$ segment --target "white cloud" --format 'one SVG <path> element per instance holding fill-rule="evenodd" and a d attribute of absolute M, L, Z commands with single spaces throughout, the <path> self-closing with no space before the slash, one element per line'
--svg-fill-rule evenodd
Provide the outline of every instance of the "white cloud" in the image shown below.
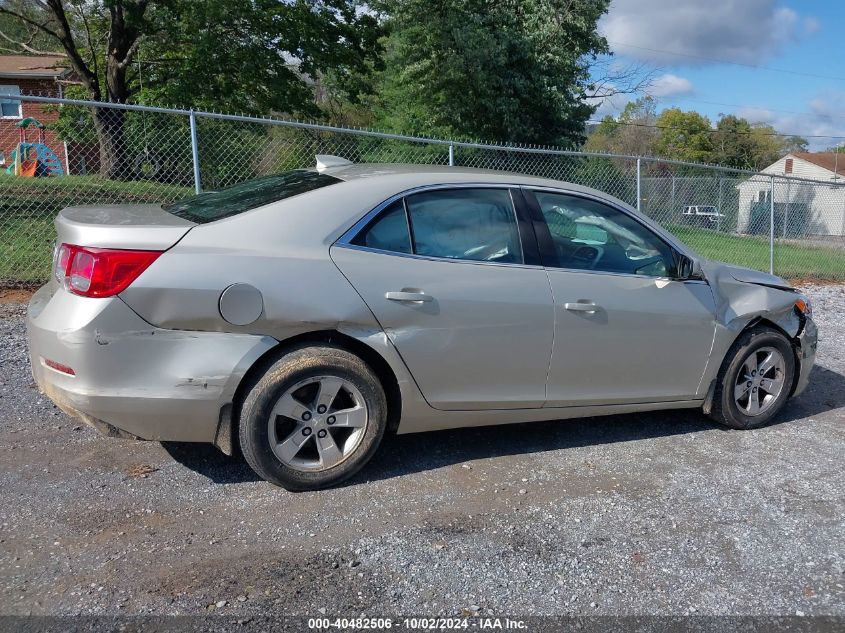
<path fill-rule="evenodd" d="M 611 48 L 617 53 L 644 61 L 665 64 L 701 65 L 709 63 L 701 57 L 744 63 L 761 63 L 788 42 L 818 29 L 818 21 L 811 17 L 800 18 L 792 9 L 777 6 L 775 0 L 671 0 L 614 0 L 609 12 L 600 22 L 600 31 L 608 38 Z M 672 51 L 683 55 L 675 55 L 658 51 Z"/>
<path fill-rule="evenodd" d="M 805 17 L 803 22 L 804 32 L 807 34 L 812 34 L 820 30 L 821 25 L 818 19 L 814 17 Z"/>
<path fill-rule="evenodd" d="M 795 134 L 807 137 L 818 136 L 837 137 L 841 138 L 808 138 L 810 151 L 820 151 L 843 143 L 845 135 L 845 115 L 840 107 L 845 99 L 845 92 L 820 94 L 807 103 L 806 113 L 795 113 L 779 112 L 763 108 L 749 107 L 739 109 L 736 114 L 747 119 L 753 123 L 765 123 L 773 126 L 776 131 L 786 134 Z"/>
<path fill-rule="evenodd" d="M 598 106 L 595 112 L 591 117 L 591 120 L 597 120 L 609 115 L 615 116 L 620 113 L 628 102 L 634 100 L 635 96 L 627 93 L 621 93 L 608 96 L 591 97 L 586 99 L 587 104 Z M 613 91 L 614 85 L 605 86 L 609 91 Z"/>
<path fill-rule="evenodd" d="M 646 92 L 655 97 L 667 97 L 675 95 L 689 94 L 693 92 L 693 85 L 688 79 L 669 73 L 656 77 L 650 84 Z"/>

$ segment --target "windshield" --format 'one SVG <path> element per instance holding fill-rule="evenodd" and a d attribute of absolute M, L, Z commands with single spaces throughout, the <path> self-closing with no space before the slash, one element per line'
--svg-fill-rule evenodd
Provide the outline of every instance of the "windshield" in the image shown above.
<path fill-rule="evenodd" d="M 229 217 L 300 194 L 340 182 L 338 178 L 306 170 L 295 170 L 255 179 L 216 191 L 207 192 L 163 206 L 164 210 L 176 216 L 198 223 L 206 223 Z"/>

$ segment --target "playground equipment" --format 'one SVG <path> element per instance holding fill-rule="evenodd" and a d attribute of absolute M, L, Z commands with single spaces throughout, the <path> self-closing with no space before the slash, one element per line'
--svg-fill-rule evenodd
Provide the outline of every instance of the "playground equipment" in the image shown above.
<path fill-rule="evenodd" d="M 19 129 L 20 140 L 16 149 L 10 153 L 11 165 L 6 169 L 6 173 L 24 177 L 59 176 L 64 176 L 61 162 L 57 155 L 44 143 L 44 125 L 36 119 L 28 117 L 16 124 Z M 38 143 L 28 142 L 27 134 L 28 126 L 34 126 L 38 131 Z"/>

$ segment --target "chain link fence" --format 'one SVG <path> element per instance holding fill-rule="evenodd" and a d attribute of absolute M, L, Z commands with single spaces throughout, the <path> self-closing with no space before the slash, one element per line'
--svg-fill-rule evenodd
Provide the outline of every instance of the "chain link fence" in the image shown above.
<path fill-rule="evenodd" d="M 704 256 L 775 273 L 788 278 L 845 281 L 845 185 L 835 180 L 819 181 L 648 158 L 595 154 L 533 147 L 505 146 L 411 137 L 261 118 L 26 96 L 20 99 L 20 119 L 0 119 L 0 286 L 37 284 L 49 277 L 54 216 L 66 206 L 141 203 L 165 203 L 283 170 L 314 167 L 316 154 L 333 154 L 356 162 L 454 165 L 524 173 L 585 185 L 616 196 L 656 220 Z"/>

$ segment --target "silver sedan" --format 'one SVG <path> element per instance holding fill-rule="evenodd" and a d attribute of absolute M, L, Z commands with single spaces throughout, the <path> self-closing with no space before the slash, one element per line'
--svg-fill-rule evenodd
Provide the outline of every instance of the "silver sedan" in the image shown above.
<path fill-rule="evenodd" d="M 368 462 L 388 429 L 399 433 L 665 409 L 696 408 L 723 424 L 742 429 L 763 425 L 808 384 L 818 336 L 808 300 L 779 277 L 704 260 L 655 223 L 609 195 L 563 182 L 499 172 L 428 166 L 354 165 L 333 157 L 318 157 L 318 168 L 273 175 L 171 204 L 65 208 L 58 216 L 53 280 L 34 295 L 28 313 L 29 347 L 34 376 L 41 389 L 61 407 L 109 435 L 140 439 L 214 443 L 229 455 L 239 450 L 260 477 L 291 490 L 319 489 L 348 478 Z"/>

